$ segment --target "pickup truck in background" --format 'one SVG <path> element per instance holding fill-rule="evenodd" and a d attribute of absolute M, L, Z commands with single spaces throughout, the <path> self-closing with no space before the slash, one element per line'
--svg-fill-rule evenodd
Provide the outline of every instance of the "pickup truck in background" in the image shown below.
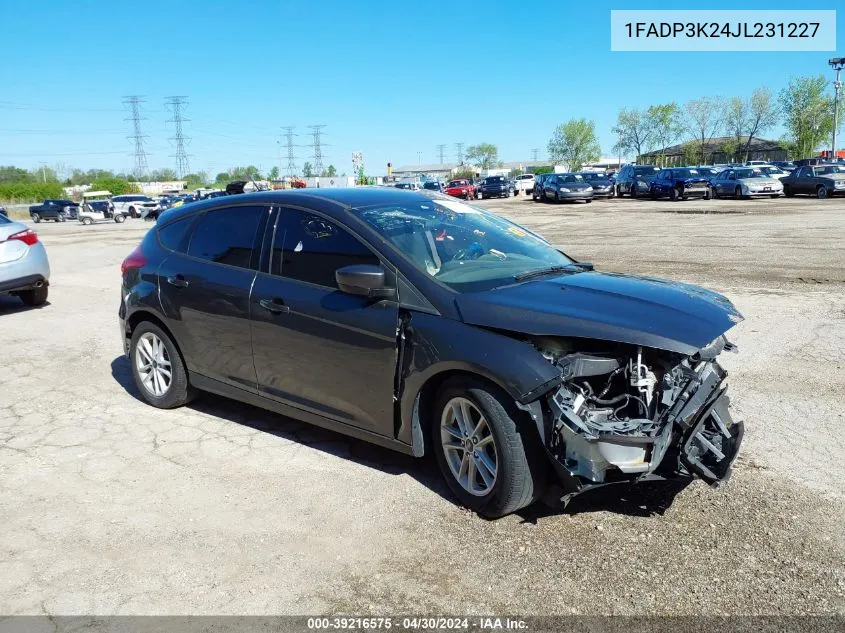
<path fill-rule="evenodd" d="M 58 222 L 63 222 L 69 219 L 76 219 L 78 212 L 79 204 L 70 200 L 58 199 L 46 199 L 39 205 L 33 205 L 29 207 L 30 218 L 36 223 L 42 220 L 52 220 Z"/>

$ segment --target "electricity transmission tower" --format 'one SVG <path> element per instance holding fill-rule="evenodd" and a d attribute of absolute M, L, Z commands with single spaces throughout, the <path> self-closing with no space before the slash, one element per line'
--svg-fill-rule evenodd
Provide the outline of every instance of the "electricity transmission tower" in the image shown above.
<path fill-rule="evenodd" d="M 124 97 L 123 103 L 128 105 L 132 116 L 124 120 L 133 121 L 133 134 L 127 137 L 134 141 L 134 168 L 133 172 L 136 178 L 141 178 L 147 173 L 148 169 L 146 153 L 144 149 L 144 138 L 146 138 L 141 132 L 141 121 L 143 118 L 140 113 L 140 105 L 145 100 L 140 96 L 135 95 Z"/>
<path fill-rule="evenodd" d="M 445 153 L 445 149 L 446 145 L 444 144 L 438 144 L 437 147 L 439 158 L 440 164 L 442 164 L 446 161 L 444 159 Z"/>
<path fill-rule="evenodd" d="M 180 178 L 190 171 L 189 168 L 188 155 L 185 149 L 186 140 L 190 140 L 184 136 L 182 123 L 190 120 L 183 117 L 183 109 L 187 104 L 187 97 L 183 96 L 169 96 L 165 105 L 171 109 L 173 113 L 173 118 L 168 120 L 167 123 L 173 123 L 175 130 L 174 136 L 168 139 L 175 142 L 175 154 L 170 156 L 176 158 L 176 171 L 179 178 Z"/>
<path fill-rule="evenodd" d="M 456 156 L 458 165 L 463 165 L 463 153 L 464 143 L 455 143 L 456 151 Z"/>
<path fill-rule="evenodd" d="M 319 176 L 323 170 L 323 162 L 321 138 L 321 129 L 327 126 L 323 125 L 312 125 L 307 127 L 312 130 L 313 142 L 313 171 Z"/>
<path fill-rule="evenodd" d="M 539 160 L 539 155 L 540 149 L 538 148 L 534 148 L 530 151 L 532 151 L 533 161 L 536 162 Z"/>
<path fill-rule="evenodd" d="M 292 133 L 296 126 L 283 126 L 282 129 L 285 130 L 285 134 L 287 151 L 287 176 L 292 177 L 296 175 L 296 169 L 293 138 L 298 135 Z"/>

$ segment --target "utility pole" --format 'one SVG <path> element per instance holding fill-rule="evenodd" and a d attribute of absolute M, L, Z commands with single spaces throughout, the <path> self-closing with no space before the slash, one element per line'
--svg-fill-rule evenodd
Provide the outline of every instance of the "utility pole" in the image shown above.
<path fill-rule="evenodd" d="M 322 128 L 327 127 L 324 125 L 312 125 L 308 127 L 312 130 L 313 142 L 313 157 L 314 163 L 313 168 L 316 175 L 319 176 L 323 170 L 323 160 L 322 153 L 321 132 Z"/>
<path fill-rule="evenodd" d="M 189 170 L 188 156 L 185 150 L 185 141 L 187 140 L 183 133 L 182 123 L 189 120 L 183 117 L 182 110 L 187 104 L 187 97 L 183 96 L 170 96 L 165 104 L 166 106 L 170 107 L 173 113 L 173 118 L 166 121 L 174 124 L 176 134 L 168 139 L 175 142 L 175 155 L 170 155 L 176 159 L 176 171 L 179 178 L 183 177 Z"/>
<path fill-rule="evenodd" d="M 292 178 L 296 175 L 296 166 L 295 162 L 296 158 L 294 155 L 294 145 L 293 140 L 296 135 L 293 131 L 296 126 L 285 126 L 281 128 L 285 130 L 285 134 L 287 150 L 287 173 L 286 175 Z"/>
<path fill-rule="evenodd" d="M 446 145 L 444 144 L 438 144 L 437 147 L 439 157 L 440 165 L 444 164 L 445 149 Z"/>
<path fill-rule="evenodd" d="M 45 169 L 46 163 L 41 161 L 40 166 L 41 164 L 42 178 L 43 182 L 46 183 L 46 173 Z"/>
<path fill-rule="evenodd" d="M 463 165 L 463 153 L 464 143 L 455 143 L 456 151 L 457 165 Z"/>
<path fill-rule="evenodd" d="M 134 175 L 139 180 L 148 170 L 146 153 L 144 149 L 144 138 L 146 138 L 141 132 L 141 121 L 143 118 L 140 112 L 140 105 L 145 100 L 140 96 L 135 95 L 124 97 L 123 103 L 130 107 L 131 116 L 125 120 L 133 122 L 133 134 L 127 137 L 134 141 Z"/>
<path fill-rule="evenodd" d="M 837 124 L 839 91 L 842 85 L 840 81 L 840 72 L 845 66 L 845 58 L 833 58 L 829 60 L 829 64 L 836 72 L 836 78 L 834 82 L 835 96 L 834 102 L 833 121 L 832 144 L 831 160 L 836 162 L 837 158 L 836 150 L 837 138 Z"/>
<path fill-rule="evenodd" d="M 418 164 L 421 164 L 421 159 L 422 153 L 421 151 L 417 151 L 418 160 Z"/>

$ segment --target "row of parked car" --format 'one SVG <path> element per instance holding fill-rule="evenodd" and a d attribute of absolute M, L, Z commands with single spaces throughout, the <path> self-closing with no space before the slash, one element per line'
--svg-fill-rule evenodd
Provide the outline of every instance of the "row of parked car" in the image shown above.
<path fill-rule="evenodd" d="M 38 223 L 42 221 L 64 222 L 68 220 L 77 220 L 85 224 L 90 224 L 100 219 L 108 219 L 120 223 L 129 218 L 139 218 L 153 221 L 165 210 L 200 198 L 194 194 L 150 196 L 141 194 L 130 194 L 113 196 L 108 192 L 85 192 L 82 203 L 67 199 L 45 199 L 42 203 L 29 206 L 29 213 L 33 222 Z"/>
<path fill-rule="evenodd" d="M 705 198 L 731 197 L 741 199 L 756 197 L 778 197 L 782 195 L 789 197 L 797 194 L 814 196 L 823 199 L 836 195 L 845 195 L 845 165 L 838 163 L 825 163 L 807 164 L 786 169 L 786 165 L 754 161 L 743 165 L 721 166 L 698 166 L 661 168 L 651 165 L 626 165 L 616 174 L 614 186 L 616 196 L 649 197 L 653 199 L 667 197 L 673 200 L 685 200 L 692 197 Z"/>

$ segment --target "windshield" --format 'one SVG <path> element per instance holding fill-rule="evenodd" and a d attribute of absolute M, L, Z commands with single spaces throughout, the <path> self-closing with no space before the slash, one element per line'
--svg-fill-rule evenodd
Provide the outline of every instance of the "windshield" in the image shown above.
<path fill-rule="evenodd" d="M 450 187 L 456 187 L 465 186 L 469 183 L 465 180 L 453 180 L 455 181 L 450 181 L 447 186 Z"/>
<path fill-rule="evenodd" d="M 357 209 L 353 212 L 408 257 L 418 269 L 455 290 L 466 292 L 480 291 L 514 283 L 514 276 L 530 271 L 540 270 L 555 266 L 569 266 L 573 261 L 531 232 L 483 209 L 457 201 L 437 198 L 431 200 Z"/>
<path fill-rule="evenodd" d="M 428 181 L 423 184 L 424 189 L 435 190 L 439 190 L 440 186 L 438 182 L 430 181 Z"/>
<path fill-rule="evenodd" d="M 592 172 L 588 172 L 579 175 L 585 180 L 590 181 L 604 180 L 607 178 L 603 175 L 598 173 Z"/>
<path fill-rule="evenodd" d="M 746 178 L 755 178 L 766 177 L 768 176 L 758 169 L 740 169 L 735 171 L 737 179 Z"/>
<path fill-rule="evenodd" d="M 492 184 L 501 183 L 505 181 L 505 178 L 501 176 L 497 176 L 495 177 L 491 177 L 485 178 L 485 183 L 488 184 Z"/>
<path fill-rule="evenodd" d="M 700 177 L 700 174 L 697 169 L 674 169 L 675 177 L 680 178 L 685 178 Z"/>
<path fill-rule="evenodd" d="M 653 166 L 642 166 L 638 167 L 635 167 L 634 172 L 635 175 L 652 175 L 659 170 L 658 168 Z"/>
<path fill-rule="evenodd" d="M 817 167 L 815 171 L 817 175 L 822 174 L 832 174 L 845 173 L 845 168 L 837 165 L 829 165 L 825 166 Z"/>

